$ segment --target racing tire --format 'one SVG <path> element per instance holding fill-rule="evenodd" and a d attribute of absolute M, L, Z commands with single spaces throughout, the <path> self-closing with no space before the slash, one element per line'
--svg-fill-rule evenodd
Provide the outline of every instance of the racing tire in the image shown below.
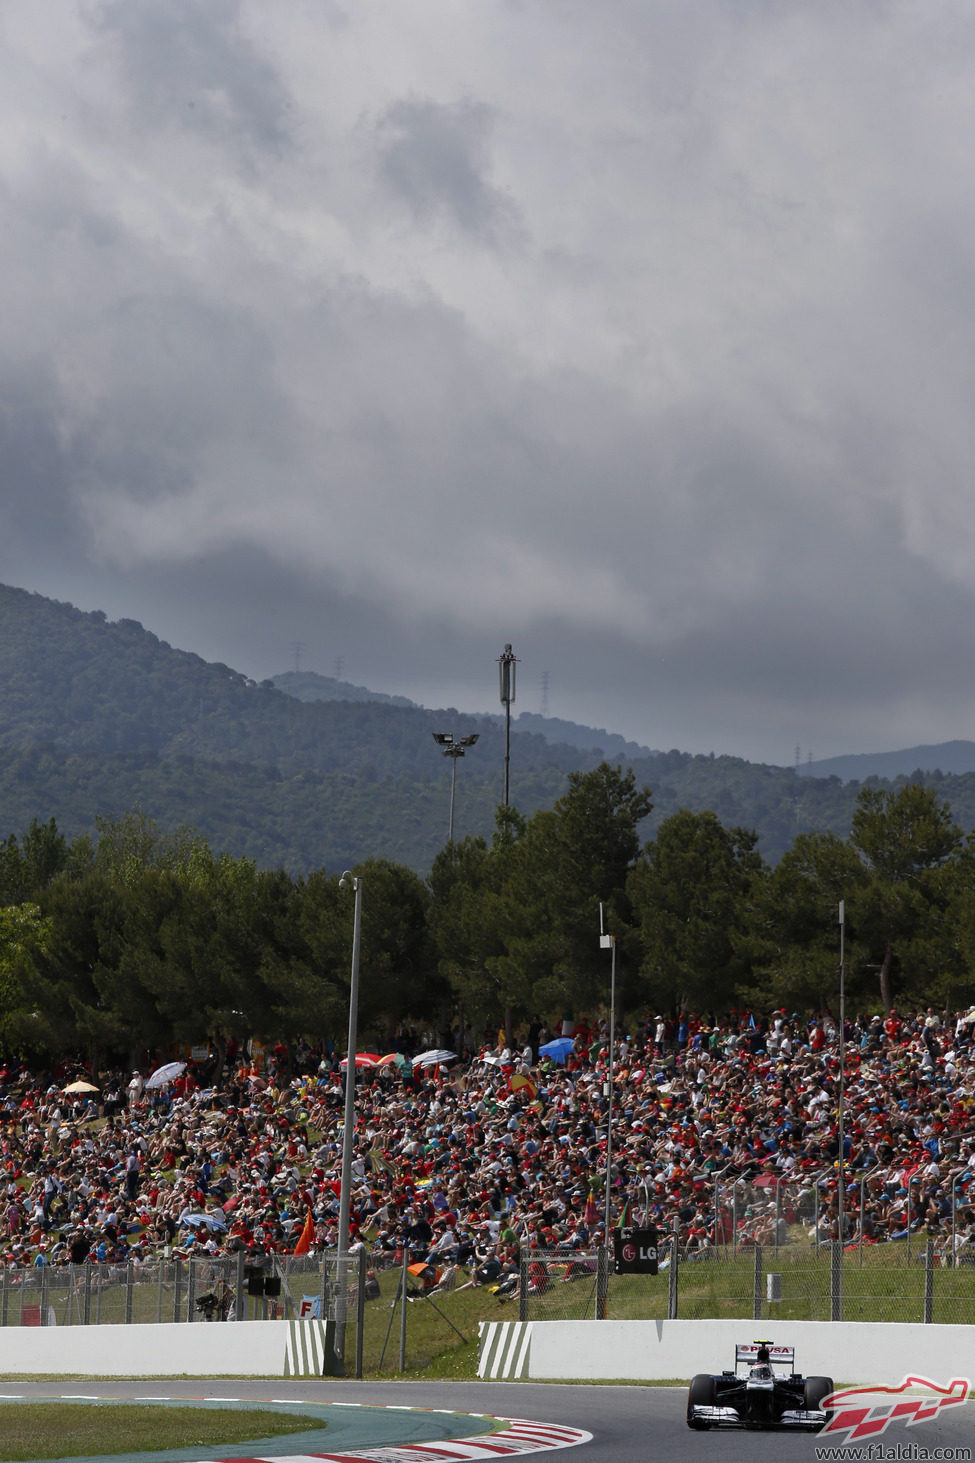
<path fill-rule="evenodd" d="M 835 1390 L 833 1379 L 828 1377 L 810 1376 L 805 1379 L 804 1388 L 804 1405 L 806 1410 L 821 1410 L 823 1399 Z"/>
<path fill-rule="evenodd" d="M 687 1423 L 688 1427 L 694 1430 L 708 1430 L 710 1425 L 707 1421 L 696 1419 L 692 1417 L 691 1409 L 696 1406 L 713 1406 L 715 1399 L 715 1384 L 714 1379 L 711 1375 L 699 1374 L 692 1379 L 688 1391 L 688 1400 Z"/>

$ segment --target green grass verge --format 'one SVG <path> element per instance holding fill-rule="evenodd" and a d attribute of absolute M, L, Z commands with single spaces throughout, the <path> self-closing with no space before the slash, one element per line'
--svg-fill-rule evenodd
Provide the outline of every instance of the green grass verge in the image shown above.
<path fill-rule="evenodd" d="M 28 1463 L 32 1460 L 188 1448 L 215 1448 L 275 1436 L 324 1429 L 320 1418 L 280 1412 L 218 1408 L 126 1405 L 117 1406 L 59 1402 L 3 1403 L 0 1412 L 0 1463 Z"/>

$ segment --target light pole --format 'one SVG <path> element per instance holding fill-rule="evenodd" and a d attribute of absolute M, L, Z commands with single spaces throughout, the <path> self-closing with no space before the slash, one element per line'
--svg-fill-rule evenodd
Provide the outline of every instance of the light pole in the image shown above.
<path fill-rule="evenodd" d="M 344 1372 L 345 1337 L 348 1289 L 348 1258 L 350 1247 L 350 1214 L 352 1159 L 354 1139 L 357 1028 L 362 896 L 362 878 L 345 870 L 339 881 L 339 888 L 353 887 L 355 897 L 349 1007 L 348 1038 L 342 1154 L 341 1160 L 338 1250 L 338 1286 L 336 1312 L 336 1334 L 335 1351 L 337 1360 Z"/>
<path fill-rule="evenodd" d="M 464 756 L 467 749 L 475 744 L 479 738 L 478 732 L 457 738 L 452 733 L 441 733 L 433 732 L 433 738 L 441 748 L 444 756 L 451 758 L 452 764 L 448 844 L 453 845 L 455 787 L 457 759 Z"/>
<path fill-rule="evenodd" d="M 606 1085 L 607 1109 L 606 1169 L 604 1203 L 604 1246 L 608 1247 L 610 1242 L 612 1154 L 612 1131 L 614 1088 L 615 995 L 615 963 L 616 945 L 615 936 L 603 932 L 603 906 L 600 902 L 600 948 L 611 948 L 611 980 L 608 1058 L 608 1080 Z"/>
<path fill-rule="evenodd" d="M 510 757 L 510 727 L 511 705 L 515 701 L 516 689 L 516 670 L 517 658 L 513 652 L 511 643 L 507 643 L 499 659 L 500 701 L 505 707 L 505 746 L 504 769 L 504 792 L 503 803 L 506 808 L 509 803 Z"/>
<path fill-rule="evenodd" d="M 837 1240 L 839 1247 L 839 1263 L 836 1269 L 836 1291 L 833 1320 L 842 1320 L 843 1308 L 843 1272 L 842 1268 L 845 1242 L 845 1069 L 845 901 L 840 899 L 838 909 L 840 948 L 839 982 L 838 1053 L 839 1063 L 837 1121 L 838 1147 L 837 1210 Z"/>

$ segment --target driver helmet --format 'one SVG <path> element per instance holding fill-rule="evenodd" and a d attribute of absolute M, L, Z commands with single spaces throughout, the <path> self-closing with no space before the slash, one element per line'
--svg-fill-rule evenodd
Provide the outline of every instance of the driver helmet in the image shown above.
<path fill-rule="evenodd" d="M 767 1346 L 763 1345 L 758 1348 L 756 1363 L 750 1370 L 750 1378 L 758 1380 L 767 1380 L 772 1379 L 773 1373 L 770 1361 L 770 1354 Z"/>

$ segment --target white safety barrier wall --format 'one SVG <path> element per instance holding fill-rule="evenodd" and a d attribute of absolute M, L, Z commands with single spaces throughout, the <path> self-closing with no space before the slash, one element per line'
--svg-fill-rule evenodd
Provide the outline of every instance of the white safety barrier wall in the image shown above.
<path fill-rule="evenodd" d="M 8 1376 L 45 1374 L 111 1377 L 172 1376 L 285 1376 L 292 1334 L 289 1321 L 262 1321 L 216 1324 L 171 1324 L 0 1328 L 0 1372 Z"/>
<path fill-rule="evenodd" d="M 686 1380 L 700 1372 L 718 1372 L 733 1367 L 735 1344 L 760 1338 L 795 1347 L 797 1370 L 806 1375 L 827 1375 L 838 1384 L 895 1384 L 910 1373 L 944 1384 L 960 1376 L 975 1382 L 975 1327 L 965 1325 L 799 1322 L 781 1323 L 720 1320 L 605 1321 L 532 1322 L 526 1371 L 516 1321 L 491 1328 L 490 1343 L 482 1328 L 480 1376 L 524 1375 L 537 1380 Z M 504 1364 L 518 1357 L 519 1372 L 509 1372 Z M 500 1333 L 512 1326 L 510 1345 Z"/>
<path fill-rule="evenodd" d="M 944 1385 L 956 1376 L 975 1381 L 975 1326 L 874 1323 L 699 1321 L 589 1321 L 492 1323 L 481 1328 L 481 1375 L 516 1375 L 549 1380 L 686 1380 L 698 1372 L 720 1371 L 733 1365 L 735 1343 L 765 1337 L 796 1348 L 796 1368 L 806 1375 L 831 1375 L 838 1384 L 894 1384 L 913 1373 Z M 297 1373 L 293 1324 L 283 1320 L 217 1324 L 171 1324 L 74 1327 L 0 1328 L 0 1372 L 6 1376 L 52 1374 L 110 1377 L 129 1376 L 280 1376 Z"/>
<path fill-rule="evenodd" d="M 482 1322 L 479 1325 L 478 1377 L 490 1380 L 527 1378 L 529 1374 L 528 1365 L 533 1322 Z"/>

